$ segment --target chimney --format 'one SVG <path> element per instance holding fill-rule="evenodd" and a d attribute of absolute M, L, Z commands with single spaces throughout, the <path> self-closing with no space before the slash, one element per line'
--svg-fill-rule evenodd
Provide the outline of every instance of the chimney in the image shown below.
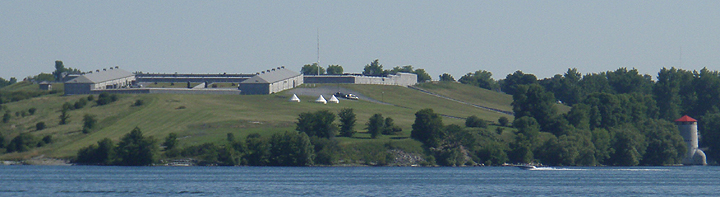
<path fill-rule="evenodd" d="M 96 72 L 100 72 L 99 68 L 97 71 L 96 69 Z"/>
<path fill-rule="evenodd" d="M 263 75 L 265 72 L 265 71 L 261 71 Z"/>
<path fill-rule="evenodd" d="M 103 68 L 103 71 L 107 71 L 107 69 Z"/>
<path fill-rule="evenodd" d="M 282 66 L 280 67 L 284 69 L 286 67 Z"/>
<path fill-rule="evenodd" d="M 120 66 L 115 66 L 115 69 L 118 69 L 119 67 Z"/>

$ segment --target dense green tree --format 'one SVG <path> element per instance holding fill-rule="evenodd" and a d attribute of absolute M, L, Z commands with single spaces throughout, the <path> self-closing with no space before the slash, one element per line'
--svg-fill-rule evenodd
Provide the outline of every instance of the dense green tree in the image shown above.
<path fill-rule="evenodd" d="M 643 165 L 654 165 L 652 166 L 665 165 L 680 164 L 687 150 L 686 145 L 675 124 L 665 120 L 659 120 L 649 119 L 638 124 L 639 131 L 644 134 L 647 144 L 647 148 L 641 163 Z"/>
<path fill-rule="evenodd" d="M 115 149 L 115 152 L 117 156 L 116 164 L 124 166 L 145 166 L 150 165 L 154 163 L 156 158 L 155 156 L 157 147 L 156 146 L 157 143 L 155 139 L 151 137 L 144 137 L 141 131 L 137 126 L 131 132 L 123 136 Z"/>
<path fill-rule="evenodd" d="M 356 116 L 352 108 L 343 108 L 338 114 L 338 115 L 340 119 L 340 135 L 344 137 L 352 137 L 356 131 L 355 131 L 354 127 L 356 123 Z"/>
<path fill-rule="evenodd" d="M 50 82 L 57 81 L 54 79 L 56 79 L 54 75 L 52 74 L 45 73 L 41 73 L 37 75 L 32 78 L 37 82 L 41 82 L 45 81 Z"/>
<path fill-rule="evenodd" d="M 364 67 L 364 70 L 362 74 L 368 76 L 382 76 L 386 74 L 383 69 L 383 65 L 379 64 L 379 60 L 377 59 L 372 62 Z"/>
<path fill-rule="evenodd" d="M 93 144 L 87 147 L 82 148 L 78 151 L 75 162 L 80 164 L 103 165 L 111 165 L 113 162 L 113 158 L 115 157 L 114 152 L 114 144 L 109 138 L 105 138 L 102 140 L 97 142 L 97 145 Z"/>
<path fill-rule="evenodd" d="M 599 128 L 591 131 L 592 136 L 592 140 L 595 150 L 595 158 L 597 163 L 607 165 L 613 165 L 610 163 L 606 163 L 606 162 L 614 152 L 614 149 L 612 149 L 612 142 L 613 136 L 611 136 L 611 133 L 604 129 Z"/>
<path fill-rule="evenodd" d="M 38 142 L 38 139 L 33 135 L 29 133 L 21 133 L 10 141 L 6 147 L 6 151 L 9 152 L 24 152 L 29 150 L 37 146 Z"/>
<path fill-rule="evenodd" d="M 701 119 L 699 127 L 699 132 L 702 136 L 700 144 L 701 147 L 708 147 L 709 150 L 706 152 L 707 160 L 712 161 L 720 162 L 720 139 L 720 121 L 720 113 L 709 113 L 704 115 Z"/>
<path fill-rule="evenodd" d="M 95 116 L 89 114 L 85 114 L 83 118 L 83 127 L 82 132 L 86 134 L 91 132 L 96 126 L 97 124 L 97 120 L 95 117 Z"/>
<path fill-rule="evenodd" d="M 471 85 L 490 90 L 495 90 L 499 89 L 498 83 L 492 78 L 492 73 L 488 71 L 483 70 L 479 70 L 473 73 L 468 73 L 460 78 L 458 82 L 465 84 Z"/>
<path fill-rule="evenodd" d="M 269 144 L 263 140 L 259 134 L 255 133 L 249 134 L 246 138 L 246 142 L 247 150 L 244 156 L 244 160 L 247 161 L 247 164 L 253 166 L 261 166 L 268 165 L 270 155 Z"/>
<path fill-rule="evenodd" d="M 695 100 L 692 82 L 693 82 L 693 76 L 692 72 L 673 68 L 670 69 L 664 68 L 658 73 L 657 80 L 653 87 L 653 95 L 655 100 L 656 100 L 660 118 L 671 121 L 686 113 L 690 110 Z"/>
<path fill-rule="evenodd" d="M 366 124 L 368 132 L 369 133 L 371 134 L 371 138 L 373 139 L 377 138 L 381 134 L 384 129 L 384 125 L 385 123 L 382 114 L 373 114 L 375 115 L 371 116 Z"/>
<path fill-rule="evenodd" d="M 613 72 L 606 72 L 608 83 L 613 88 L 615 93 L 621 94 L 630 93 L 635 93 L 650 94 L 652 89 L 652 77 L 649 75 L 640 75 L 637 70 L 638 69 L 627 70 L 627 68 L 620 68 Z"/>
<path fill-rule="evenodd" d="M 270 153 L 269 164 L 276 166 L 308 166 L 313 165 L 314 155 L 314 148 L 310 141 L 310 138 L 304 133 L 290 132 L 286 132 L 282 134 L 276 133 L 270 139 Z"/>
<path fill-rule="evenodd" d="M 536 119 L 544 130 L 549 130 L 552 125 L 551 122 L 555 117 L 557 112 L 555 105 L 556 101 L 552 93 L 544 91 L 543 87 L 536 84 L 530 85 L 521 85 L 517 86 L 515 93 L 513 96 L 513 111 L 516 119 L 526 116 Z"/>
<path fill-rule="evenodd" d="M 96 104 L 99 106 L 109 104 L 118 100 L 117 95 L 113 94 L 109 94 L 104 92 L 99 95 L 97 101 L 96 99 Z"/>
<path fill-rule="evenodd" d="M 317 63 L 312 63 L 314 64 L 308 64 L 304 65 L 301 69 L 301 73 L 305 75 L 312 75 L 325 74 L 325 69 L 318 65 Z M 319 72 L 318 70 L 319 68 Z"/>
<path fill-rule="evenodd" d="M 342 75 L 344 72 L 343 67 L 339 65 L 329 65 L 327 69 L 327 74 L 332 75 Z"/>
<path fill-rule="evenodd" d="M 413 126 L 412 124 L 411 138 L 415 139 L 421 142 L 425 145 L 429 147 L 436 147 L 441 144 L 442 140 L 445 137 L 444 126 L 442 122 L 442 119 L 439 114 L 435 113 L 432 109 L 426 108 L 428 109 L 422 109 L 415 113 L 415 120 Z"/>
<path fill-rule="evenodd" d="M 508 158 L 507 154 L 500 143 L 496 142 L 492 142 L 492 143 L 486 145 L 481 148 L 477 153 L 477 155 L 484 165 L 489 166 L 496 166 L 501 165 L 507 162 L 508 162 Z"/>
<path fill-rule="evenodd" d="M 44 122 L 40 122 L 36 123 L 36 130 L 38 131 L 42 130 L 46 128 L 46 126 Z"/>
<path fill-rule="evenodd" d="M 581 88 L 586 94 L 595 93 L 614 93 L 614 91 L 612 87 L 611 87 L 609 83 L 605 72 L 601 72 L 603 73 L 590 73 L 583 76 L 582 80 L 580 80 L 579 84 Z"/>
<path fill-rule="evenodd" d="M 392 74 L 396 74 L 400 72 L 409 73 L 414 73 L 414 69 L 413 66 L 409 65 L 405 65 L 407 66 L 401 66 L 403 67 L 397 66 L 392 69 L 393 70 L 388 70 L 387 73 Z"/>
<path fill-rule="evenodd" d="M 416 69 L 413 73 L 417 75 L 417 82 L 427 82 L 432 80 L 431 76 L 423 69 Z"/>
<path fill-rule="evenodd" d="M 474 115 L 467 117 L 465 122 L 465 126 L 468 127 L 487 128 L 487 122 Z"/>
<path fill-rule="evenodd" d="M 314 112 L 304 112 L 299 114 L 296 130 L 305 133 L 309 136 L 316 136 L 326 138 L 336 137 L 335 136 L 338 129 L 336 124 L 332 123 L 335 121 L 335 114 L 326 110 L 321 110 Z"/>
<path fill-rule="evenodd" d="M 508 126 L 509 120 L 507 117 L 503 116 L 499 117 L 501 118 L 498 118 L 498 122 L 500 125 L 501 126 Z"/>
<path fill-rule="evenodd" d="M 55 71 L 52 73 L 55 77 L 55 81 L 61 81 L 63 76 L 63 72 L 66 72 L 67 69 L 65 67 L 62 61 L 58 60 L 56 60 L 55 63 Z"/>
<path fill-rule="evenodd" d="M 9 111 L 5 111 L 4 115 L 3 116 L 3 120 L 2 118 L 3 123 L 8 123 L 11 118 L 10 112 Z"/>
<path fill-rule="evenodd" d="M 524 74 L 523 72 L 518 70 L 512 74 L 508 74 L 505 79 L 501 80 L 499 84 L 503 92 L 508 93 L 506 94 L 514 95 L 518 86 L 523 85 L 528 85 L 532 84 L 537 83 L 537 79 L 535 75 L 529 74 Z"/>
<path fill-rule="evenodd" d="M 455 80 L 453 76 L 447 73 L 443 73 L 443 74 L 439 76 L 439 81 L 455 82 Z"/>
<path fill-rule="evenodd" d="M 402 129 L 398 126 L 394 124 L 394 120 L 390 117 L 388 117 L 384 119 L 384 124 L 382 132 L 383 135 L 394 135 L 402 131 Z"/>
<path fill-rule="evenodd" d="M 322 165 L 331 165 L 335 163 L 338 159 L 340 155 L 341 150 L 341 146 L 339 146 L 339 141 L 336 139 L 328 139 L 326 138 L 310 137 L 311 143 L 314 147 L 315 156 L 314 163 Z"/>
<path fill-rule="evenodd" d="M 612 144 L 614 151 L 610 158 L 611 164 L 617 166 L 634 166 L 638 165 L 642 162 L 643 156 L 647 147 L 645 136 L 640 133 L 633 125 L 625 124 L 612 128 L 612 132 L 614 133 L 614 138 Z"/>
<path fill-rule="evenodd" d="M 70 116 L 69 115 L 69 109 L 67 108 L 63 108 L 61 111 L 61 115 L 59 116 L 60 120 L 59 123 L 60 125 L 64 125 L 68 123 L 70 121 L 68 120 Z"/>
<path fill-rule="evenodd" d="M 692 110 L 688 114 L 698 117 L 702 117 L 707 113 L 716 113 L 720 112 L 720 73 L 717 71 L 711 71 L 704 67 L 700 72 L 694 71 L 695 78 L 692 87 L 694 88 L 697 96 L 697 100 L 694 105 Z"/>
<path fill-rule="evenodd" d="M 160 145 L 164 146 L 164 150 L 166 151 L 172 149 L 173 149 L 177 146 L 178 142 L 177 137 L 178 137 L 176 133 L 172 132 L 168 134 L 168 135 L 164 140 L 164 142 Z M 230 135 L 231 135 L 231 133 L 227 133 Z"/>

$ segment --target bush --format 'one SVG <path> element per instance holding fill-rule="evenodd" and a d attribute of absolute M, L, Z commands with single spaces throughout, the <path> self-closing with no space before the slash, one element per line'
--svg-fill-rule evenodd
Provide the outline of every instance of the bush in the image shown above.
<path fill-rule="evenodd" d="M 3 116 L 3 120 L 2 118 L 3 123 L 8 123 L 11 117 L 10 112 L 8 111 L 6 111 Z"/>
<path fill-rule="evenodd" d="M 117 101 L 118 99 L 117 95 L 113 94 L 111 95 L 107 93 L 101 93 L 98 98 L 96 102 L 98 106 L 106 105 L 107 104 Z"/>
<path fill-rule="evenodd" d="M 53 142 L 52 136 L 50 135 L 46 135 L 46 136 L 42 138 L 42 142 L 46 143 L 44 144 L 49 144 Z"/>
<path fill-rule="evenodd" d="M 9 152 L 22 152 L 27 151 L 34 147 L 38 146 L 38 140 L 32 134 L 28 133 L 21 133 L 21 134 L 12 139 L 6 148 L 8 153 Z"/>
<path fill-rule="evenodd" d="M 45 129 L 46 127 L 45 123 L 43 122 L 39 122 L 37 123 L 36 124 L 36 130 L 40 131 L 41 130 Z"/>
<path fill-rule="evenodd" d="M 82 132 L 85 134 L 90 133 L 91 130 L 95 128 L 97 123 L 97 118 L 96 120 L 95 116 L 89 114 L 85 114 L 83 118 L 83 127 Z"/>
<path fill-rule="evenodd" d="M 508 118 L 503 116 L 504 117 L 500 117 L 498 120 L 498 123 L 502 126 L 508 126 L 509 120 Z"/>
<path fill-rule="evenodd" d="M 467 118 L 465 123 L 466 127 L 487 128 L 487 122 L 481 119 L 474 115 Z"/>
<path fill-rule="evenodd" d="M 34 115 L 37 109 L 33 107 L 34 108 L 30 108 L 28 111 L 28 112 L 30 115 Z"/>
<path fill-rule="evenodd" d="M 134 106 L 142 106 L 144 103 L 144 101 L 140 99 L 139 99 L 135 101 Z"/>
<path fill-rule="evenodd" d="M 94 95 L 90 95 L 87 97 L 87 101 L 93 101 L 94 99 Z"/>

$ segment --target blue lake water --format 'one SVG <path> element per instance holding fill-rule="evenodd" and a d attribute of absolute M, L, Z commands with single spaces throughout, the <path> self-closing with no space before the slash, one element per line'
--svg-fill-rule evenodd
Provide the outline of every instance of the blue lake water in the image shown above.
<path fill-rule="evenodd" d="M 407 167 L 112 167 L 90 166 L 0 166 L 0 196 L 720 196 L 720 166 L 668 167 L 560 167 L 543 170 L 523 170 L 512 167 L 423 168 Z"/>

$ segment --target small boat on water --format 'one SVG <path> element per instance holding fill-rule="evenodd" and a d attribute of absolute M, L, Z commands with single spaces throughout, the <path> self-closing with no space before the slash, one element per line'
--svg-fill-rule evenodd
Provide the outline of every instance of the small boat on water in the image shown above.
<path fill-rule="evenodd" d="M 517 165 L 519 166 L 515 166 L 517 167 L 524 170 L 530 170 L 537 169 L 537 167 L 533 165 Z"/>

